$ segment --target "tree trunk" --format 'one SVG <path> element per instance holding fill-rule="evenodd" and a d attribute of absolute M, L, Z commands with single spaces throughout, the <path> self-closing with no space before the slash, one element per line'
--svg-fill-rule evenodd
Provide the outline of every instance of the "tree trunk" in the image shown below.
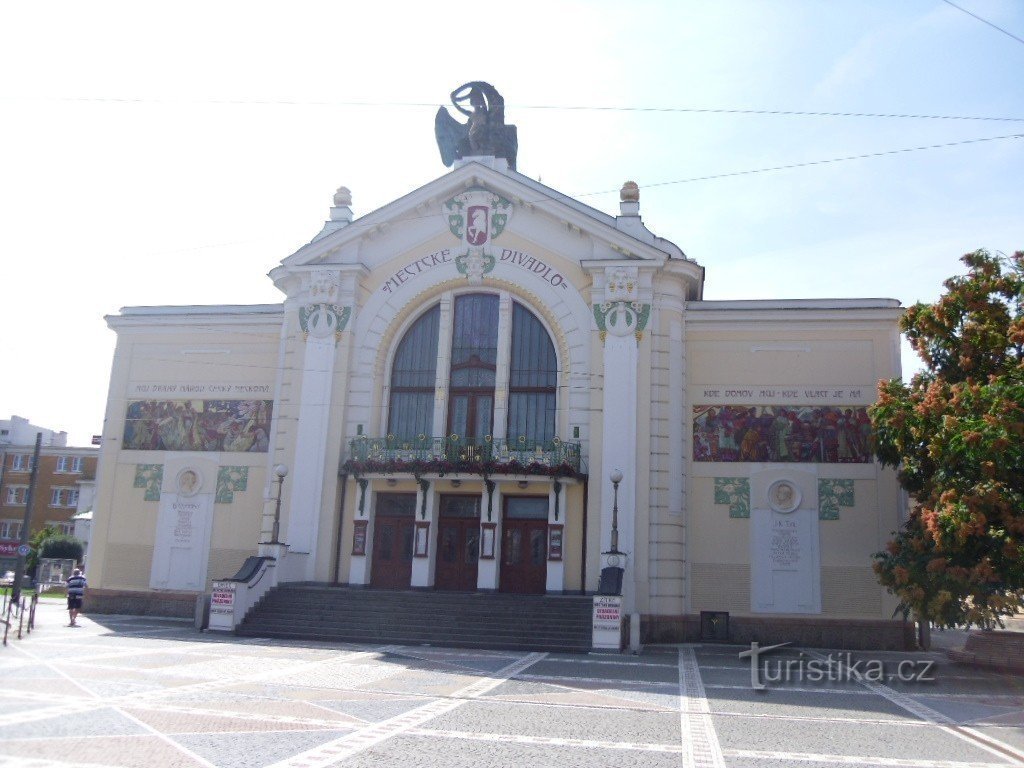
<path fill-rule="evenodd" d="M 921 650 L 930 650 L 931 646 L 931 633 L 930 620 L 925 617 L 920 617 L 918 623 L 918 643 Z"/>

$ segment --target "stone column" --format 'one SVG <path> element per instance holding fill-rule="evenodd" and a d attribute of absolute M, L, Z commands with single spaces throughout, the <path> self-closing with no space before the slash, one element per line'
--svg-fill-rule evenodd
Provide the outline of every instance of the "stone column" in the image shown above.
<path fill-rule="evenodd" d="M 351 315 L 351 307 L 342 307 L 337 304 L 340 287 L 340 273 L 326 271 L 312 273 L 306 303 L 299 308 L 300 326 L 306 341 L 299 401 L 299 407 L 287 529 L 284 539 L 291 555 L 313 553 L 318 536 L 318 526 L 322 501 L 327 441 L 337 342 Z M 305 578 L 312 578 L 313 557 L 308 557 Z"/>
<path fill-rule="evenodd" d="M 489 503 L 487 487 L 485 482 L 485 488 L 481 502 L 481 557 L 478 563 L 478 574 L 477 589 L 481 591 L 497 591 L 499 587 L 500 568 L 501 520 L 501 492 L 499 483 L 494 483 L 494 489 L 492 493 L 492 503 Z M 488 546 L 493 553 L 493 557 L 485 558 Z M 488 520 L 489 509 L 492 514 Z M 487 541 L 488 536 L 492 541 Z"/>
<path fill-rule="evenodd" d="M 566 487 L 559 481 L 555 479 L 549 492 L 549 504 L 547 552 L 547 574 L 546 589 L 547 593 L 563 594 L 565 587 L 564 544 L 567 535 L 566 526 L 565 503 Z M 557 546 L 557 551 L 553 551 L 553 544 Z"/>
<path fill-rule="evenodd" d="M 412 564 L 411 587 L 432 587 L 435 579 L 438 527 L 438 513 L 437 494 L 434 489 L 435 481 L 422 480 L 417 491 L 415 516 L 416 526 L 414 537 L 414 556 Z M 426 530 L 426 555 L 420 555 L 422 548 L 419 537 L 423 535 L 422 530 Z"/>
<path fill-rule="evenodd" d="M 367 585 L 370 581 L 373 550 L 375 516 L 374 512 L 375 498 L 373 491 L 373 481 L 366 479 L 359 479 L 357 483 L 356 509 L 354 519 L 356 525 L 366 524 L 365 538 L 365 555 L 351 555 L 349 576 L 348 583 L 354 585 Z"/>
<path fill-rule="evenodd" d="M 631 614 L 636 608 L 635 522 L 637 475 L 637 397 L 638 347 L 650 315 L 651 305 L 640 301 L 638 268 L 633 266 L 607 266 L 603 274 L 603 301 L 594 305 L 595 319 L 604 344 L 603 372 L 604 378 L 600 475 L 591 481 L 601 483 L 601 547 L 603 552 L 611 549 L 611 541 L 614 495 L 610 478 L 612 472 L 617 469 L 624 475 L 618 490 L 618 513 L 617 517 L 618 549 L 628 555 L 623 581 L 624 611 Z"/>

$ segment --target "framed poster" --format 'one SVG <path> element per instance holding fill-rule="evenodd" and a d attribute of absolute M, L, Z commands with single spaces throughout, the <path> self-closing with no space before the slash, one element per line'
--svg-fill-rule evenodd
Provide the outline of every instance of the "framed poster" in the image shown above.
<path fill-rule="evenodd" d="M 549 534 L 548 561 L 561 561 L 563 552 L 563 526 L 554 524 L 549 526 Z"/>
<path fill-rule="evenodd" d="M 496 523 L 482 523 L 481 528 L 481 546 L 480 559 L 494 559 L 495 553 Z"/>
<path fill-rule="evenodd" d="M 366 551 L 368 520 L 355 520 L 354 525 L 352 555 L 365 556 Z"/>
<path fill-rule="evenodd" d="M 429 544 L 429 531 L 430 523 L 427 521 L 417 521 L 415 525 L 414 557 L 420 558 L 424 558 L 428 556 Z"/>

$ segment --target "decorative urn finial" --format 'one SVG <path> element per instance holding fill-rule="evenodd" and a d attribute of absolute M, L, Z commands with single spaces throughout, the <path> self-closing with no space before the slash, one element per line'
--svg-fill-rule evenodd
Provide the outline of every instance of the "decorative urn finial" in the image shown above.
<path fill-rule="evenodd" d="M 336 192 L 333 199 L 335 207 L 351 207 L 352 203 L 352 195 L 350 189 L 344 186 L 340 186 Z"/>
<path fill-rule="evenodd" d="M 633 181 L 626 181 L 623 185 L 620 191 L 620 202 L 639 202 L 639 187 L 637 183 Z"/>

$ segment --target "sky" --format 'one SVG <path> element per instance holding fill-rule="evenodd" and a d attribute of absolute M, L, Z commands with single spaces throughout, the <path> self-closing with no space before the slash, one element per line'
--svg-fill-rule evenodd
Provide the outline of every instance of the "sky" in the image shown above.
<path fill-rule="evenodd" d="M 962 271 L 959 255 L 980 248 L 1009 253 L 1024 248 L 1024 138 L 998 138 L 1024 133 L 1024 42 L 1024 2 L 1012 0 L 866 0 L 692 0 L 613 2 L 417 3 L 103 2 L 8 3 L 0 18 L 0 244 L 3 263 L 0 419 L 17 413 L 39 426 L 69 432 L 69 444 L 84 445 L 101 432 L 115 338 L 102 319 L 126 306 L 275 303 L 283 298 L 265 274 L 319 232 L 338 186 L 351 188 L 358 217 L 446 173 L 433 136 L 433 115 L 454 88 L 470 80 L 488 80 L 505 96 L 507 121 L 519 127 L 519 171 L 613 215 L 623 181 L 636 180 L 645 224 L 706 267 L 705 299 L 891 297 L 906 305 L 939 297 L 944 279 Z M 753 114 L 749 112 L 865 113 L 906 117 Z M 740 172 L 814 163 L 760 174 Z M 886 152 L 863 159 L 818 162 Z"/>

